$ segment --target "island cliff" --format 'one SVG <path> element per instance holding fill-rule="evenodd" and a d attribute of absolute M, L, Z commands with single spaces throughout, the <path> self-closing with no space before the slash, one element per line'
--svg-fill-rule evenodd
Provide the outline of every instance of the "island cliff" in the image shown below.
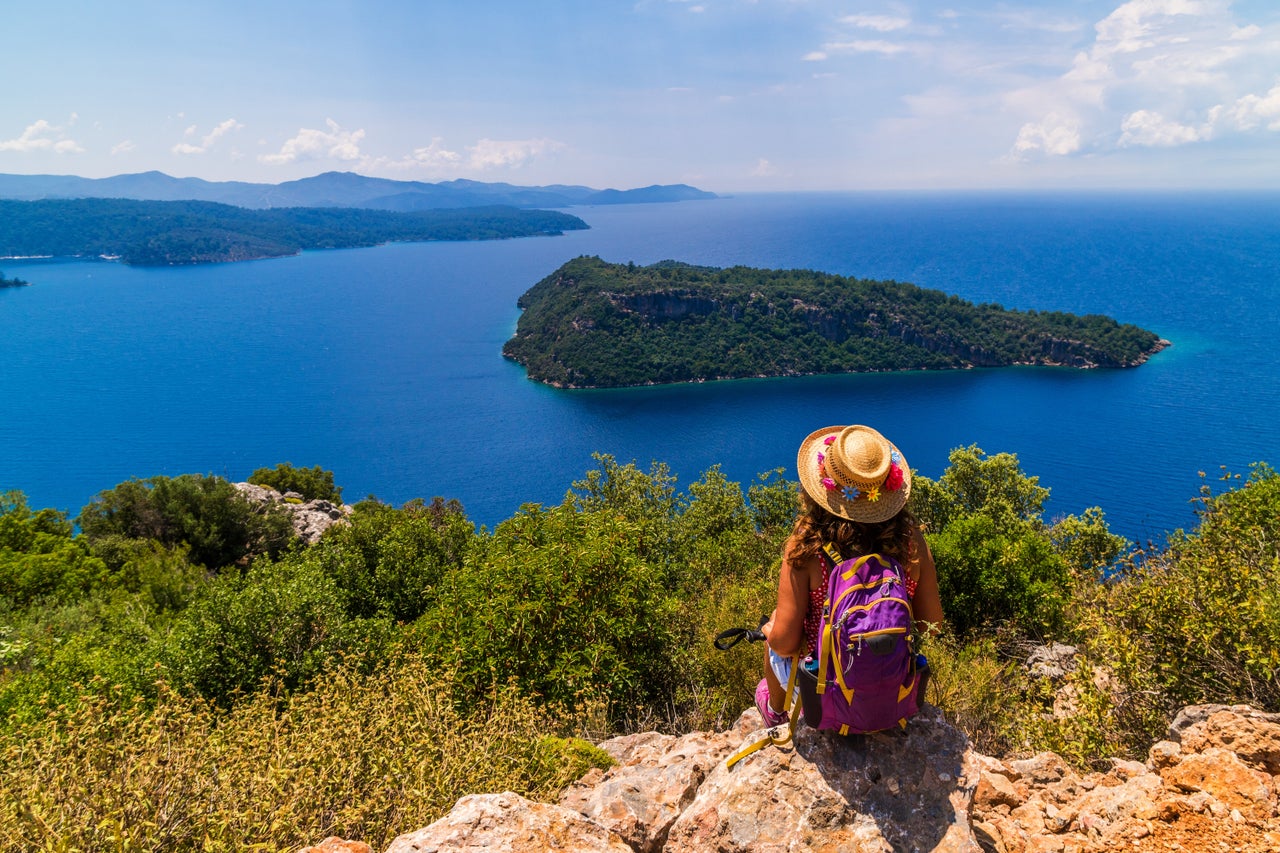
<path fill-rule="evenodd" d="M 717 269 L 668 261 L 644 267 L 606 263 L 598 258 L 582 257 L 569 262 L 527 291 L 518 302 L 524 312 L 503 354 L 527 367 L 530 378 L 565 388 L 614 387 L 721 379 L 810 374 L 1035 365 L 1084 368 L 1137 366 L 1168 344 L 1154 333 L 1098 315 L 1079 316 L 1060 312 L 1012 311 L 992 303 L 977 305 L 944 293 L 904 283 L 855 279 L 804 270 Z"/>

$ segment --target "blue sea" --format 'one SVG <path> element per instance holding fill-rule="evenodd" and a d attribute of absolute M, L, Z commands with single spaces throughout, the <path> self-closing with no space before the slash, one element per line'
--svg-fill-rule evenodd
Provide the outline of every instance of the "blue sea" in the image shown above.
<path fill-rule="evenodd" d="M 1224 470 L 1245 474 L 1255 460 L 1280 464 L 1280 373 L 1274 351 L 1280 327 L 1280 194 L 753 194 L 704 202 L 574 208 L 592 229 L 562 236 L 490 242 L 397 244 L 368 249 L 308 252 L 294 258 L 181 268 L 133 268 L 109 261 L 6 260 L 0 268 L 34 286 L 0 290 L 0 490 L 22 489 L 32 504 L 77 512 L 94 494 L 129 478 L 197 472 L 237 479 L 282 461 L 331 469 L 349 501 L 372 495 L 391 503 L 438 495 L 461 500 L 472 520 L 491 527 L 528 502 L 556 504 L 601 451 L 642 466 L 665 461 L 685 486 L 714 464 L 744 486 L 776 466 L 792 471 L 799 439 L 820 426 L 863 421 L 886 432 L 920 473 L 937 478 L 954 447 L 977 445 L 989 453 L 1010 452 L 1051 491 L 1050 517 L 1102 506 L 1114 531 L 1143 542 L 1195 524 L 1191 500 Z M 1084 371 L 1031 368 L 752 380 L 604 391 L 563 391 L 533 383 L 500 353 L 518 318 L 517 297 L 568 259 L 584 254 L 645 264 L 668 258 L 699 264 L 815 269 L 844 275 L 905 281 L 1008 307 L 1106 314 L 1153 330 L 1174 344 L 1138 369 Z"/>

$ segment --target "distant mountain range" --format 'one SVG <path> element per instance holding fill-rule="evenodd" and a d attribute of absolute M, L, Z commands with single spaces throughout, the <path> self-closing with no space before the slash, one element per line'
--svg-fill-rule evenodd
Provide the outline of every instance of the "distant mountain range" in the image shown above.
<path fill-rule="evenodd" d="M 169 201 L 212 201 L 246 208 L 323 207 L 362 208 L 409 212 L 436 209 L 502 205 L 523 208 L 562 208 L 571 206 L 685 201 L 717 198 L 716 194 L 683 184 L 659 185 L 627 190 L 605 189 L 565 185 L 524 187 L 505 183 L 487 183 L 460 179 L 436 183 L 375 178 L 348 172 L 327 172 L 308 178 L 276 184 L 237 182 L 212 182 L 197 178 L 176 178 L 157 171 L 95 179 L 73 176 L 0 174 L 0 199 L 28 200 L 86 198 L 110 198 Z"/>

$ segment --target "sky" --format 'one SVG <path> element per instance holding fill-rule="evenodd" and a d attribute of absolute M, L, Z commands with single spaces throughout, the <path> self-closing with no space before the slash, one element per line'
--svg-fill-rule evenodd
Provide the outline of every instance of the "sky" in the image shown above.
<path fill-rule="evenodd" d="M 276 183 L 334 170 L 407 180 L 472 180 L 624 188 L 686 182 L 718 192 L 888 189 L 1123 188 L 1280 188 L 1280 2 L 1269 0 L 1040 0 L 1036 2 L 933 2 L 929 0 L 440 0 L 117 2 L 6 3 L 0 77 L 0 173 L 105 176 L 156 169 L 180 177 Z"/>

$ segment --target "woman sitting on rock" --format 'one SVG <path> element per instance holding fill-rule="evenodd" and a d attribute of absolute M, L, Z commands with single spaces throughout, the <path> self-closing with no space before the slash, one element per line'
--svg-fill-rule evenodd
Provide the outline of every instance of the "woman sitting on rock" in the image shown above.
<path fill-rule="evenodd" d="M 830 542 L 846 560 L 873 553 L 895 558 L 906 571 L 905 583 L 918 631 L 940 628 L 943 617 L 934 562 L 919 525 L 906 506 L 911 488 L 911 472 L 901 452 L 877 431 L 864 425 L 826 427 L 809 435 L 800 446 L 797 465 L 801 487 L 801 510 L 783 550 L 776 609 L 762 629 L 767 641 L 765 675 L 756 689 L 756 703 L 767 725 L 772 726 L 788 721 L 784 700 L 794 654 L 809 655 L 815 652 L 831 562 L 822 547 Z"/>

